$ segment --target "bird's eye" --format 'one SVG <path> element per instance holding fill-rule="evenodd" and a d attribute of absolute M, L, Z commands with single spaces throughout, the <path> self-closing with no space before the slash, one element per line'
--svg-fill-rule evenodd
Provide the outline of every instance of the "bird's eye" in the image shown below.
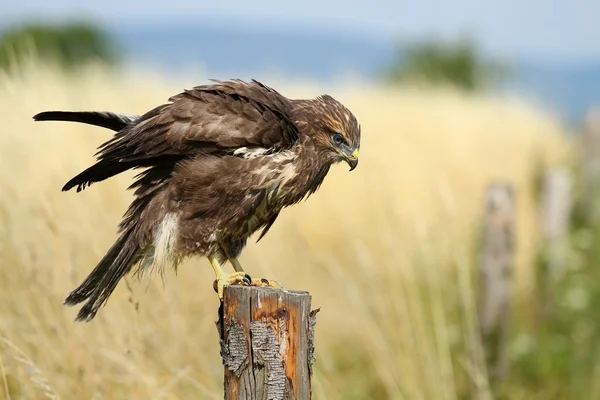
<path fill-rule="evenodd" d="M 339 145 L 343 143 L 344 139 L 342 135 L 340 134 L 334 134 L 333 137 L 333 142 L 337 145 Z"/>

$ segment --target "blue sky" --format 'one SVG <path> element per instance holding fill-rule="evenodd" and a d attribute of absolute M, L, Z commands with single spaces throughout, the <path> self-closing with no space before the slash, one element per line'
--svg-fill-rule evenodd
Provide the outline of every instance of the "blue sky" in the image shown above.
<path fill-rule="evenodd" d="M 246 25 L 269 25 L 289 29 L 318 28 L 356 35 L 367 35 L 408 39 L 425 36 L 454 37 L 464 31 L 472 33 L 487 51 L 495 54 L 523 58 L 541 59 L 566 62 L 600 61 L 600 0 L 506 0 L 502 1 L 468 0 L 443 1 L 439 0 L 406 1 L 402 0 L 346 0 L 309 0 L 293 1 L 271 0 L 230 1 L 174 0 L 159 2 L 135 0 L 88 0 L 32 0 L 22 1 L 0 0 L 0 25 L 32 17 L 57 18 L 89 16 L 112 24 L 139 23 L 171 24 L 183 21 L 201 23 L 231 19 Z"/>

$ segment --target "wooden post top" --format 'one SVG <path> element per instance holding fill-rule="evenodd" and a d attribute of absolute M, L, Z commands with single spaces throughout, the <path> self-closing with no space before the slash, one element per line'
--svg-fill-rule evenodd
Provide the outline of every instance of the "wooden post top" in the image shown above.
<path fill-rule="evenodd" d="M 311 399 L 311 387 L 312 363 L 314 359 L 314 328 L 318 310 L 310 311 L 311 301 L 310 292 L 283 289 L 233 285 L 224 287 L 224 297 L 220 309 L 218 326 L 225 376 L 224 387 L 225 399 Z"/>

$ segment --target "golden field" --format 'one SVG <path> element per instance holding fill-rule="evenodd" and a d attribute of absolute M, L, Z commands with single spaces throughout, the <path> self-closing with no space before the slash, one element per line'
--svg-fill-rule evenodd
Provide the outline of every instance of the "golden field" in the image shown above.
<path fill-rule="evenodd" d="M 505 180 L 515 185 L 517 206 L 517 262 L 514 279 L 518 304 L 526 306 L 536 286 L 532 264 L 537 241 L 538 212 L 534 203 L 534 174 L 538 166 L 569 163 L 571 147 L 558 120 L 521 100 L 460 94 L 449 90 L 385 89 L 354 84 L 326 87 L 298 82 L 285 83 L 275 80 L 267 82 L 289 97 L 310 97 L 328 92 L 353 110 L 362 125 L 361 161 L 357 169 L 349 174 L 346 164 L 333 168 L 320 190 L 307 201 L 284 211 L 267 236 L 258 244 L 251 240 L 240 261 L 252 276 L 274 278 L 288 288 L 311 291 L 313 308 L 321 307 L 316 328 L 316 370 L 313 382 L 314 399 L 455 399 L 469 394 L 483 399 L 488 390 L 485 368 L 472 349 L 480 345 L 475 329 L 474 244 L 486 185 L 493 180 Z M 207 82 L 205 77 L 186 77 L 174 82 L 151 73 L 112 75 L 95 66 L 76 76 L 66 76 L 50 68 L 24 66 L 19 74 L 0 76 L 0 305 L 0 399 L 153 399 L 222 398 L 222 368 L 215 325 L 218 301 L 212 287 L 214 275 L 206 259 L 188 260 L 177 271 L 139 281 L 132 278 L 122 283 L 91 324 L 73 322 L 77 310 L 62 306 L 63 299 L 88 273 L 116 238 L 116 227 L 132 195 L 126 190 L 133 172 L 92 186 L 81 193 L 59 191 L 66 181 L 92 163 L 96 147 L 109 138 L 110 131 L 78 124 L 55 122 L 34 123 L 31 118 L 38 111 L 54 109 L 99 109 L 141 114 L 186 87 Z"/>

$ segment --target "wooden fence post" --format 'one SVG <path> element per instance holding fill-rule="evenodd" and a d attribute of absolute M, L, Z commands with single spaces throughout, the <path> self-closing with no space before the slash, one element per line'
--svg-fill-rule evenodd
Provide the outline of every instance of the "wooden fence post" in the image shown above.
<path fill-rule="evenodd" d="M 244 286 L 226 286 L 217 324 L 220 337 L 221 351 L 224 367 L 224 391 L 226 400 L 286 400 L 290 399 L 307 400 L 311 398 L 312 363 L 314 359 L 314 329 L 318 310 L 310 311 L 311 295 L 307 292 Z"/>
<path fill-rule="evenodd" d="M 566 242 L 570 221 L 572 202 L 572 178 L 568 170 L 564 168 L 557 168 L 546 171 L 543 178 L 541 202 L 542 236 L 543 240 L 540 278 L 542 299 L 541 300 L 541 316 L 546 318 L 551 310 L 555 282 L 561 278 L 566 267 Z"/>
<path fill-rule="evenodd" d="M 488 367 L 489 375 L 492 380 L 501 380 L 507 376 L 509 368 L 508 339 L 510 327 L 510 289 L 514 244 L 514 226 L 515 212 L 513 191 L 510 185 L 502 183 L 493 183 L 487 188 L 481 247 L 479 271 L 479 325 L 485 349 L 486 361 Z"/>

